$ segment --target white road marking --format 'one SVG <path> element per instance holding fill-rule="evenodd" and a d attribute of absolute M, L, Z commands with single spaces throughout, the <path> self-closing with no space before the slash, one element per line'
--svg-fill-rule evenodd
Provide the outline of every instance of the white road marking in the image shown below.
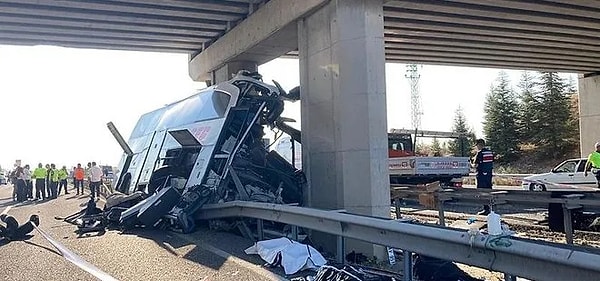
<path fill-rule="evenodd" d="M 6 207 L 4 211 L 1 213 L 2 215 L 7 214 L 8 214 L 8 213 L 12 207 L 13 206 L 10 206 Z"/>

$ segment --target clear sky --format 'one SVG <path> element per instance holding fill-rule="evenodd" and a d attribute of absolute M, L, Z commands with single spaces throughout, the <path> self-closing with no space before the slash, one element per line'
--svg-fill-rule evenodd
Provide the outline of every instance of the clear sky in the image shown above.
<path fill-rule="evenodd" d="M 140 115 L 174 101 L 188 96 L 206 85 L 190 80 L 187 70 L 188 55 L 179 54 L 151 53 L 78 49 L 44 46 L 0 46 L 0 121 L 2 125 L 0 141 L 0 165 L 4 168 L 10 168 L 16 159 L 22 159 L 24 164 L 35 165 L 39 162 L 71 166 L 77 163 L 97 162 L 117 166 L 121 153 L 120 148 L 106 127 L 106 122 L 113 121 L 127 139 Z M 429 130 L 450 130 L 454 113 L 458 106 L 462 107 L 471 125 L 480 136 L 484 97 L 500 70 L 492 69 L 437 66 L 427 66 L 420 67 L 420 87 L 423 107 L 422 128 Z M 406 67 L 402 64 L 386 64 L 388 128 L 410 128 L 410 88 L 405 76 Z M 298 61 L 294 59 L 278 59 L 258 67 L 265 81 L 277 80 L 287 90 L 299 85 Z M 300 121 L 300 104 L 286 104 L 286 110 L 283 115 Z M 514 84 L 518 81 L 521 71 L 507 71 Z"/>

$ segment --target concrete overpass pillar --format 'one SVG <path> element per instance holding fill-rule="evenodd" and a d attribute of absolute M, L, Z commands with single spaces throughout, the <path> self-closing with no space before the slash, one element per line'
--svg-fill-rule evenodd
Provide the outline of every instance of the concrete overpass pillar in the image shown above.
<path fill-rule="evenodd" d="M 216 70 L 212 72 L 212 80 L 213 84 L 215 84 L 229 80 L 240 70 L 256 71 L 258 70 L 258 66 L 256 62 L 248 61 L 231 61 Z"/>
<path fill-rule="evenodd" d="M 600 140 L 600 75 L 593 75 L 595 76 L 583 77 L 583 76 L 579 78 L 579 102 L 580 124 L 580 135 L 581 153 L 582 157 L 587 157 L 594 149 L 594 144 Z"/>
<path fill-rule="evenodd" d="M 300 20 L 298 24 L 301 92 L 303 165 L 309 181 L 309 187 L 306 200 L 311 207 L 329 209 L 343 209 L 351 213 L 390 218 L 390 197 L 387 150 L 387 125 L 385 83 L 385 64 L 383 10 L 383 0 L 332 0 L 314 13 Z M 346 249 L 356 249 L 364 253 L 365 245 L 355 247 L 348 243 Z M 371 246 L 367 253 L 374 254 Z"/>

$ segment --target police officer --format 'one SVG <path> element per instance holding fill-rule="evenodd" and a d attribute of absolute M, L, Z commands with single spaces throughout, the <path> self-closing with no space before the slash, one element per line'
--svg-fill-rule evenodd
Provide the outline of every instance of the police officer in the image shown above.
<path fill-rule="evenodd" d="M 587 176 L 590 169 L 590 167 L 592 172 L 595 176 L 597 181 L 598 188 L 600 188 L 600 142 L 595 143 L 595 151 L 590 154 L 589 154 L 585 168 L 584 176 L 588 177 Z"/>
<path fill-rule="evenodd" d="M 476 142 L 477 149 L 477 153 L 473 161 L 473 165 L 475 169 L 477 174 L 476 179 L 477 188 L 492 189 L 492 176 L 494 156 L 493 152 L 485 146 L 485 141 L 482 139 L 477 139 Z M 477 214 L 484 215 L 489 214 L 490 210 L 489 205 L 484 205 L 482 210 Z"/>
<path fill-rule="evenodd" d="M 58 172 L 58 171 L 55 164 L 50 164 L 50 168 L 48 171 L 48 175 L 50 183 L 50 196 L 49 194 L 50 199 L 56 199 L 58 195 L 57 190 L 59 181 Z"/>
<path fill-rule="evenodd" d="M 65 194 L 69 194 L 69 192 L 67 190 L 68 181 L 67 183 L 68 176 L 68 172 L 66 166 L 63 166 L 62 169 L 58 170 L 57 171 L 57 175 L 59 182 L 58 186 L 57 195 L 60 195 L 61 191 L 63 188 L 64 187 Z"/>
<path fill-rule="evenodd" d="M 38 163 L 38 168 L 36 168 L 33 173 L 33 178 L 35 179 L 36 199 L 37 200 L 42 200 L 47 197 L 46 196 L 46 180 L 47 170 L 43 167 L 42 163 Z"/>

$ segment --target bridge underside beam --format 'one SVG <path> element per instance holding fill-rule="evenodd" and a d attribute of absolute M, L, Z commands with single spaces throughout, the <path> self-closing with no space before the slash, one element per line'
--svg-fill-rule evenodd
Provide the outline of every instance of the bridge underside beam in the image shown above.
<path fill-rule="evenodd" d="M 281 56 L 291 51 L 296 50 L 298 46 L 297 41 L 298 36 L 296 20 L 324 4 L 328 0 L 305 0 L 301 1 L 289 0 L 271 0 L 243 21 L 197 55 L 190 60 L 189 67 L 189 72 L 192 79 L 199 81 L 211 79 L 211 73 L 231 61 L 250 61 L 260 64 Z"/>
<path fill-rule="evenodd" d="M 457 65 L 572 72 L 594 72 L 600 69 L 598 54 L 600 50 L 600 7 L 592 5 L 587 1 L 567 1 L 559 0 L 530 2 L 526 1 L 491 0 L 451 0 L 447 1 L 394 0 L 386 2 L 384 7 L 385 23 L 386 52 L 387 60 L 392 62 Z"/>

